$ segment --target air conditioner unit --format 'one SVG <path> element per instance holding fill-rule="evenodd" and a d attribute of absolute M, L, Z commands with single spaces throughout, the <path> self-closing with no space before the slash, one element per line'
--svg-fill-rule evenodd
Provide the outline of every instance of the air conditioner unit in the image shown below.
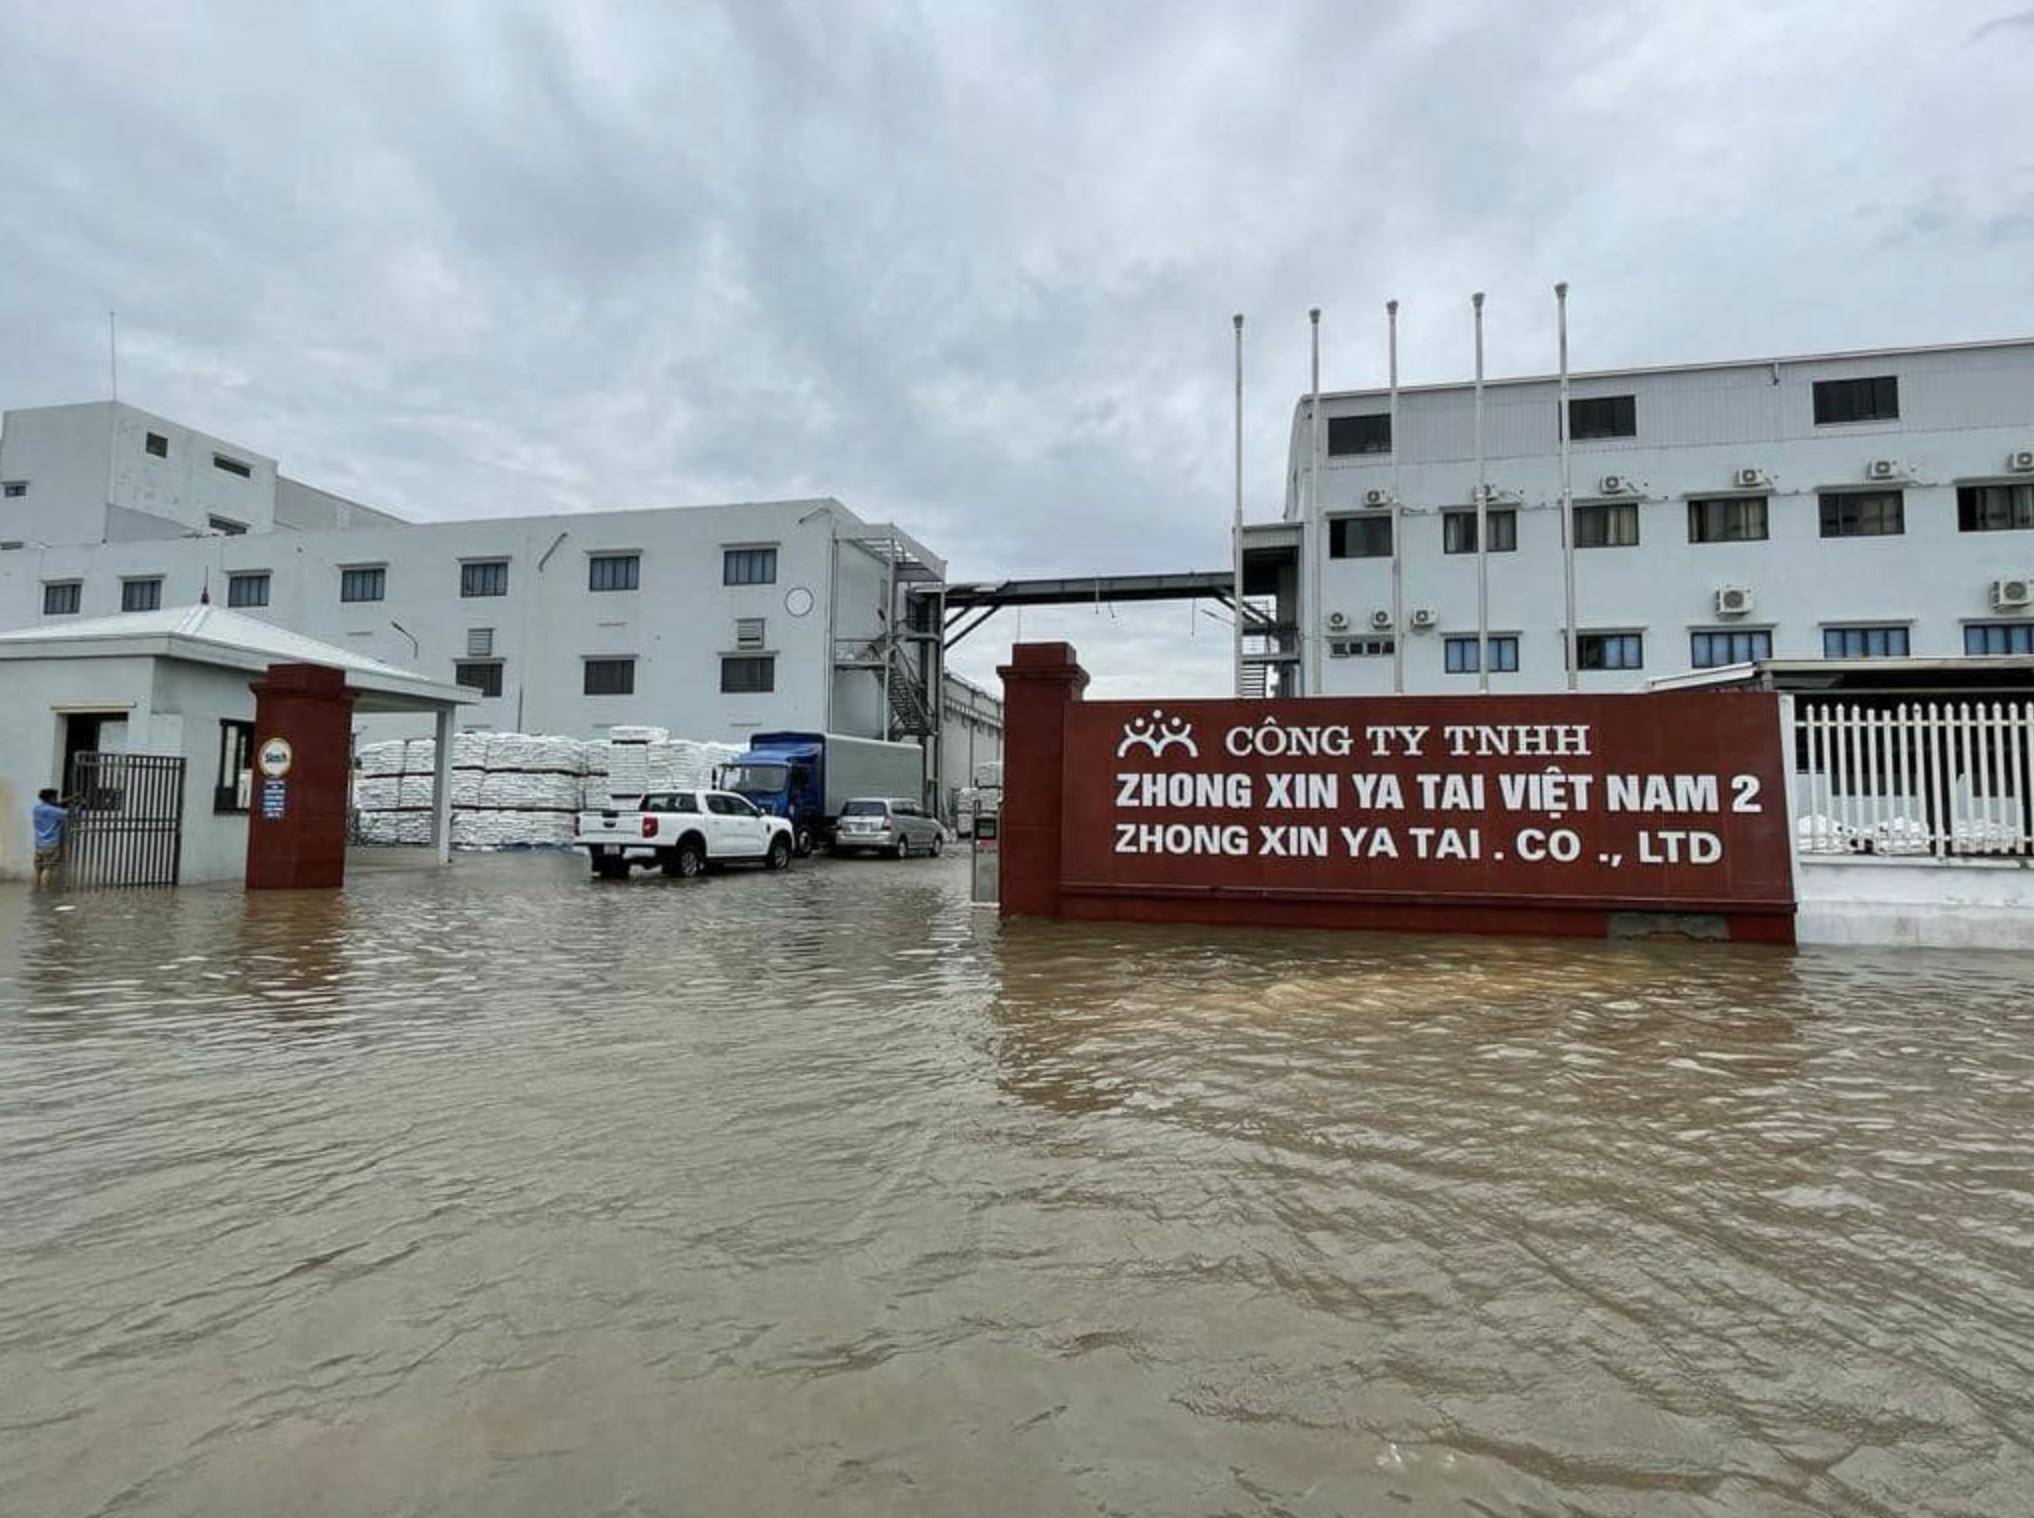
<path fill-rule="evenodd" d="M 1380 631 L 1389 630 L 1393 624 L 1392 614 L 1388 609 L 1380 608 L 1371 613 L 1370 623 L 1373 628 Z"/>
<path fill-rule="evenodd" d="M 1416 630 L 1429 630 L 1436 626 L 1438 622 L 1437 614 L 1429 608 L 1418 608 L 1411 613 L 1410 624 Z"/>
<path fill-rule="evenodd" d="M 2034 472 L 2034 450 L 2017 450 L 2009 455 L 2007 467 L 2009 471 L 2021 473 Z"/>
<path fill-rule="evenodd" d="M 1900 467 L 1897 461 L 1889 459 L 1878 459 L 1871 462 L 1868 469 L 1868 477 L 1875 481 L 1885 481 L 1899 478 L 1901 473 Z"/>
<path fill-rule="evenodd" d="M 1741 489 L 1752 489 L 1761 487 L 1767 483 L 1765 475 L 1757 468 L 1741 468 L 1736 470 L 1733 477 L 1735 487 Z"/>
<path fill-rule="evenodd" d="M 1331 631 L 1339 632 L 1347 629 L 1349 625 L 1349 619 L 1346 613 L 1341 611 L 1331 611 L 1325 619 L 1327 628 Z"/>
<path fill-rule="evenodd" d="M 2026 577 L 2016 576 L 1995 580 L 1990 586 L 1990 602 L 1994 610 L 2021 609 L 2034 603 L 2034 582 Z"/>
<path fill-rule="evenodd" d="M 1391 505 L 1391 496 L 1389 490 L 1372 488 L 1365 491 L 1363 496 L 1365 507 L 1381 507 Z"/>
<path fill-rule="evenodd" d="M 1754 602 L 1752 589 L 1745 587 L 1727 586 L 1716 589 L 1714 598 L 1716 613 L 1721 616 L 1739 616 L 1747 614 L 1752 610 Z"/>
<path fill-rule="evenodd" d="M 1613 474 L 1602 477 L 1600 483 L 1600 493 L 1607 496 L 1621 495 L 1630 492 L 1631 482 L 1625 477 Z"/>

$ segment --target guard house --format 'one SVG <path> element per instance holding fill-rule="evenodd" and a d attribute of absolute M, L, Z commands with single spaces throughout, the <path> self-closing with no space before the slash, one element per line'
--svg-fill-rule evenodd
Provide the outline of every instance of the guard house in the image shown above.
<path fill-rule="evenodd" d="M 439 762 L 434 793 L 435 841 L 441 863 L 449 857 L 449 755 L 454 712 L 476 699 L 473 692 L 207 604 L 33 628 L 0 636 L 0 880 L 26 880 L 32 873 L 31 807 L 38 789 L 51 785 L 79 799 L 66 849 L 65 880 L 74 885 L 147 885 L 239 881 L 246 876 L 250 806 L 254 803 L 255 696 L 250 686 L 277 664 L 322 666 L 342 672 L 356 712 L 435 717 Z"/>

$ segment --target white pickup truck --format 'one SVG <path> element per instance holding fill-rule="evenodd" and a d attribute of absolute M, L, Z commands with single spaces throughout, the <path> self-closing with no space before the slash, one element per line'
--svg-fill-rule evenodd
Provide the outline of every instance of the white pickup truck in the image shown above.
<path fill-rule="evenodd" d="M 773 871 L 787 868 L 794 848 L 790 822 L 762 813 L 744 797 L 725 791 L 698 789 L 647 793 L 635 811 L 616 808 L 578 814 L 574 844 L 589 853 L 594 875 L 604 879 L 625 879 L 635 864 L 658 865 L 667 876 L 689 878 L 727 862 L 759 863 Z"/>

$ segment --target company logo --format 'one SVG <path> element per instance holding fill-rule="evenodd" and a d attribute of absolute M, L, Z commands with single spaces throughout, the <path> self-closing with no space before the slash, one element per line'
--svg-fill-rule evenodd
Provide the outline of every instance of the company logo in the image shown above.
<path fill-rule="evenodd" d="M 1184 718 L 1166 716 L 1161 709 L 1153 709 L 1148 716 L 1140 715 L 1126 723 L 1116 751 L 1117 758 L 1123 757 L 1133 749 L 1142 748 L 1156 758 L 1175 748 L 1183 749 L 1189 757 L 1198 758 L 1200 750 L 1192 736 L 1192 725 Z"/>

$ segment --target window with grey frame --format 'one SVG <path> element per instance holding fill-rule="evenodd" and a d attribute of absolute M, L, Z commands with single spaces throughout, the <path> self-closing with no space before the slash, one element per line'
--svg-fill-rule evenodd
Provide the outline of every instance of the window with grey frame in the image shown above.
<path fill-rule="evenodd" d="M 1330 557 L 1336 559 L 1365 558 L 1389 558 L 1392 553 L 1391 517 L 1387 516 L 1330 517 Z"/>
<path fill-rule="evenodd" d="M 1448 509 L 1442 512 L 1443 552 L 1449 554 L 1471 554 L 1477 551 L 1477 513 L 1472 509 Z M 1517 548 L 1517 513 L 1515 508 L 1485 508 L 1485 518 L 1489 540 L 1488 553 L 1514 552 Z"/>
<path fill-rule="evenodd" d="M 507 559 L 461 562 L 460 593 L 462 598 L 505 596 L 508 590 L 509 563 Z"/>
<path fill-rule="evenodd" d="M 720 689 L 722 693 L 766 693 L 774 691 L 774 675 L 775 657 L 768 655 L 751 655 L 745 656 L 727 655 L 720 659 Z"/>
<path fill-rule="evenodd" d="M 1575 639 L 1578 670 L 1633 670 L 1643 668 L 1643 634 L 1635 632 L 1613 632 L 1609 633 L 1579 633 Z"/>
<path fill-rule="evenodd" d="M 75 615 L 81 610 L 82 582 L 78 581 L 45 582 L 43 589 L 43 615 Z"/>
<path fill-rule="evenodd" d="M 230 608 L 262 608 L 270 605 L 271 574 L 265 570 L 229 573 L 227 587 L 227 603 Z"/>
<path fill-rule="evenodd" d="M 1640 541 L 1639 508 L 1637 502 L 1607 502 L 1576 505 L 1572 507 L 1576 548 L 1587 549 L 1637 546 Z"/>
<path fill-rule="evenodd" d="M 1688 542 L 1702 544 L 1767 540 L 1769 533 L 1767 497 L 1761 496 L 1729 496 L 1710 498 L 1689 498 L 1688 503 Z"/>
<path fill-rule="evenodd" d="M 1812 388 L 1814 421 L 1817 426 L 1898 419 L 1900 414 L 1897 375 L 1816 381 Z"/>
<path fill-rule="evenodd" d="M 1583 441 L 1635 437 L 1637 432 L 1635 395 L 1571 397 L 1569 401 L 1569 436 L 1571 441 Z"/>
<path fill-rule="evenodd" d="M 346 568 L 341 570 L 340 599 L 342 603 L 379 602 L 385 599 L 386 583 L 386 566 Z"/>
<path fill-rule="evenodd" d="M 1709 668 L 1768 659 L 1772 656 L 1772 635 L 1770 629 L 1707 629 L 1690 632 L 1690 662 L 1692 668 Z"/>
<path fill-rule="evenodd" d="M 2034 482 L 1958 487 L 1958 526 L 1960 532 L 1977 532 L 2034 529 Z"/>
<path fill-rule="evenodd" d="M 1479 673 L 1478 638 L 1473 635 L 1458 635 L 1444 638 L 1444 671 L 1448 673 Z M 1515 634 L 1486 634 L 1483 640 L 1489 654 L 1490 671 L 1494 673 L 1516 672 L 1519 667 L 1519 637 Z"/>
<path fill-rule="evenodd" d="M 723 583 L 729 586 L 775 584 L 777 572 L 777 549 L 773 547 L 724 548 Z"/>
<path fill-rule="evenodd" d="M 1392 449 L 1391 416 L 1386 413 L 1327 417 L 1327 452 L 1330 457 L 1389 454 Z"/>
<path fill-rule="evenodd" d="M 145 452 L 149 455 L 157 458 L 168 459 L 168 439 L 165 435 L 150 431 L 145 434 Z"/>
<path fill-rule="evenodd" d="M 1903 625 L 1826 626 L 1823 630 L 1823 650 L 1825 658 L 1836 659 L 1905 657 L 1910 653 L 1910 629 Z"/>
<path fill-rule="evenodd" d="M 121 610 L 125 613 L 145 612 L 157 610 L 161 607 L 162 579 L 158 577 L 123 580 L 121 590 Z"/>
<path fill-rule="evenodd" d="M 588 559 L 589 573 L 589 590 L 595 592 L 635 591 L 640 587 L 640 555 L 636 553 L 591 554 Z"/>
<path fill-rule="evenodd" d="M 1824 539 L 1904 534 L 1904 496 L 1902 490 L 1823 492 L 1818 497 L 1820 534 Z"/>
<path fill-rule="evenodd" d="M 635 660 L 631 658 L 611 658 L 607 659 L 587 659 L 583 661 L 583 694 L 591 696 L 633 695 L 635 688 Z"/>
<path fill-rule="evenodd" d="M 1975 656 L 2034 655 L 2034 620 L 1970 623 L 1964 626 L 1964 653 Z"/>
<path fill-rule="evenodd" d="M 475 690 L 484 697 L 499 698 L 503 689 L 503 664 L 497 660 L 461 661 L 454 664 L 455 685 Z"/>

